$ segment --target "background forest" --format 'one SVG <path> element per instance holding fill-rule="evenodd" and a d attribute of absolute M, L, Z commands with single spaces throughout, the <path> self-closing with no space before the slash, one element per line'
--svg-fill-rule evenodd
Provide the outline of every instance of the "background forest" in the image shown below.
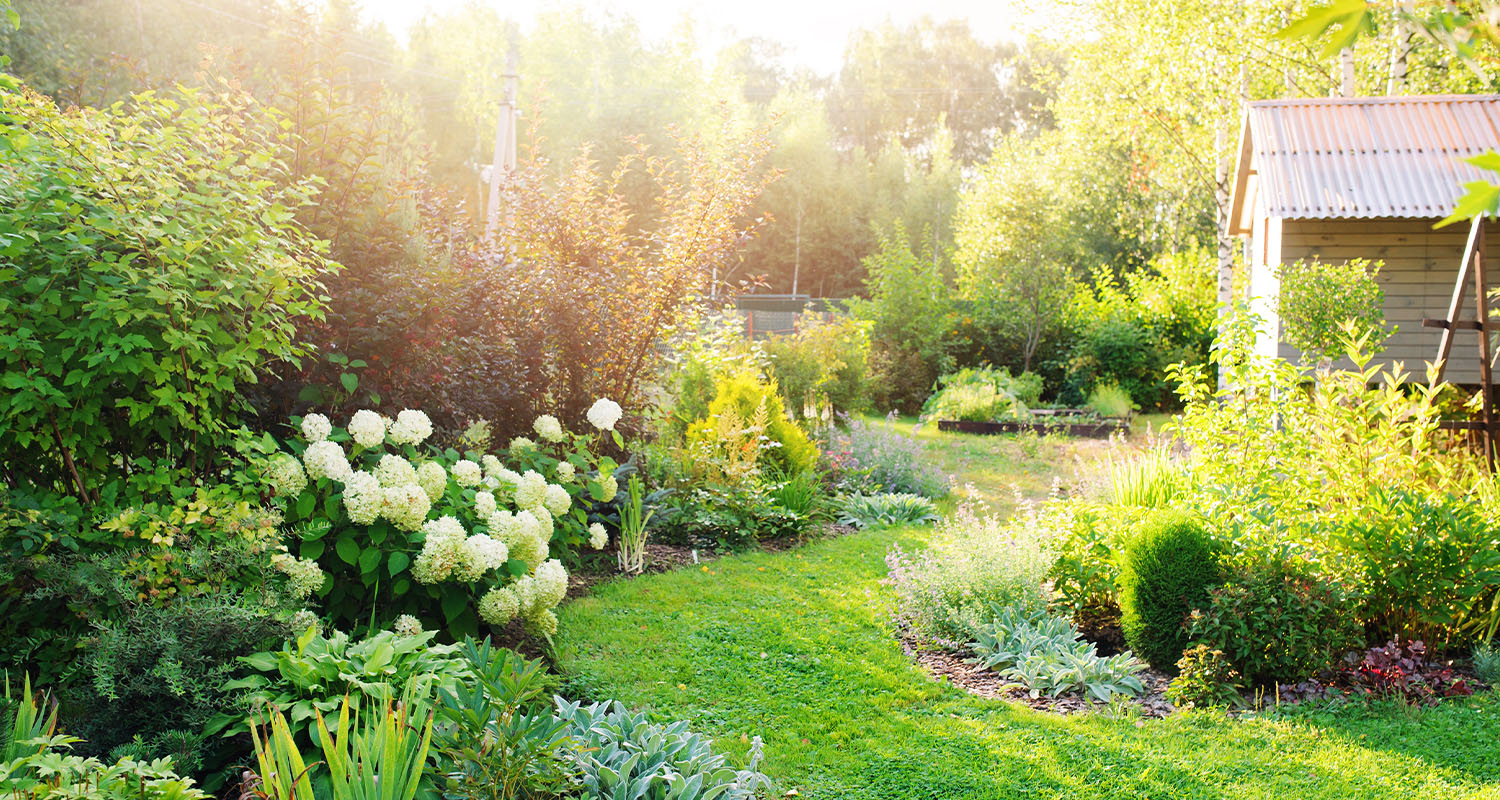
<path fill-rule="evenodd" d="M 1064 24 L 1022 42 L 983 42 L 964 21 L 890 22 L 851 34 L 838 72 L 824 76 L 794 65 L 783 45 L 747 38 L 713 53 L 700 53 L 688 18 L 674 37 L 650 41 L 632 19 L 576 9 L 540 13 L 526 28 L 481 2 L 422 18 L 401 42 L 349 0 L 310 4 L 262 0 L 16 0 L 23 25 L 0 38 L 14 74 L 65 104 L 108 105 L 146 87 L 233 85 L 284 114 L 294 174 L 320 177 L 321 193 L 302 219 L 346 269 L 329 283 L 332 301 L 323 327 L 349 359 L 367 363 L 358 391 L 416 405 L 419 391 L 466 395 L 420 343 L 469 341 L 475 315 L 434 311 L 480 300 L 454 296 L 457 232 L 479 219 L 508 58 L 520 74 L 522 160 L 536 200 L 564 185 L 583 193 L 579 158 L 612 175 L 622 214 L 619 233 L 648 230 L 661 215 L 662 179 L 630 161 L 642 155 L 681 165 L 685 135 L 726 153 L 753 136 L 766 155 L 744 178 L 764 189 L 735 224 L 746 233 L 718 276 L 728 290 L 869 298 L 855 307 L 870 329 L 873 408 L 915 411 L 939 376 L 961 367 L 987 365 L 1042 374 L 1046 397 L 1077 404 L 1099 384 L 1119 385 L 1144 409 L 1171 402 L 1163 369 L 1178 360 L 1205 360 L 1215 302 L 1225 299 L 1234 246 L 1217 235 L 1240 125 L 1239 100 L 1271 97 L 1480 90 L 1482 81 L 1447 57 L 1448 50 L 1385 23 L 1340 58 L 1274 35 L 1301 12 L 1300 3 L 1187 2 L 1070 0 L 1055 5 Z M 349 370 L 342 364 L 312 363 L 272 384 L 256 407 L 278 417 Z M 468 347 L 469 363 L 512 364 L 525 359 L 490 342 Z M 502 397 L 475 414 L 520 407 Z M 551 224 L 576 224 L 554 206 Z M 390 337 L 393 317 L 408 335 Z"/>

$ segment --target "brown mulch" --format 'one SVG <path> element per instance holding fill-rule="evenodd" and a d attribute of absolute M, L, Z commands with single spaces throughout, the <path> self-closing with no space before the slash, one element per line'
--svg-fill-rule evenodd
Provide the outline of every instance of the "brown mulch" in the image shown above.
<path fill-rule="evenodd" d="M 971 694 L 988 699 L 1001 699 L 1026 705 L 1037 710 L 1066 714 L 1085 713 L 1109 709 L 1107 704 L 1075 695 L 1053 698 L 1045 696 L 1033 698 L 1019 686 L 1007 686 L 1008 681 L 998 673 L 967 662 L 966 656 L 934 647 L 904 635 L 900 640 L 906 653 L 938 680 L 947 682 Z M 1138 674 L 1147 691 L 1129 701 L 1143 717 L 1160 718 L 1176 713 L 1176 708 L 1162 695 L 1171 679 L 1167 675 L 1149 668 Z"/>

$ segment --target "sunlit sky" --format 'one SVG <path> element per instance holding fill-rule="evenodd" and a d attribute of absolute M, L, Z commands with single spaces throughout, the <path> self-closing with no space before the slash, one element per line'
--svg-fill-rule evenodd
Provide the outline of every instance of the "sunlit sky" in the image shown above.
<path fill-rule="evenodd" d="M 741 37 L 755 36 L 778 41 L 787 47 L 790 66 L 805 66 L 823 75 L 837 71 L 849 34 L 856 29 L 876 26 L 888 19 L 902 24 L 925 14 L 935 19 L 966 18 L 975 34 L 984 41 L 1019 40 L 1031 31 L 1054 24 L 1057 11 L 1049 0 L 928 0 L 914 3 L 909 0 L 705 0 L 525 0 L 521 2 L 479 1 L 526 25 L 540 12 L 562 8 L 582 7 L 591 11 L 635 18 L 646 36 L 654 40 L 669 37 L 685 15 L 693 19 L 703 52 L 710 53 Z M 382 22 L 400 38 L 406 27 L 429 11 L 444 11 L 459 7 L 469 0 L 360 0 L 366 16 Z"/>

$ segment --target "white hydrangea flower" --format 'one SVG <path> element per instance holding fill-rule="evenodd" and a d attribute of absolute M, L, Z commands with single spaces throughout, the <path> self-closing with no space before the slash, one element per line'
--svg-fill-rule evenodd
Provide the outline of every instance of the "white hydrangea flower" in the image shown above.
<path fill-rule="evenodd" d="M 522 561 L 529 565 L 538 565 L 548 557 L 548 546 L 534 522 L 531 526 L 519 526 L 516 532 L 514 540 L 510 545 L 509 556 Z M 530 512 L 521 512 L 525 514 Z"/>
<path fill-rule="evenodd" d="M 412 565 L 412 575 L 419 583 L 432 584 L 446 580 L 455 570 L 464 568 L 467 562 L 466 533 L 461 523 L 453 516 L 445 516 L 439 519 L 430 521 L 421 526 L 425 536 L 424 547 Z"/>
<path fill-rule="evenodd" d="M 551 607 L 558 605 L 566 596 L 568 588 L 568 573 L 560 561 L 552 558 L 539 565 L 534 572 L 536 597 L 535 602 L 538 606 Z"/>
<path fill-rule="evenodd" d="M 300 428 L 304 438 L 310 443 L 325 441 L 332 432 L 332 425 L 329 419 L 324 414 L 312 413 L 303 417 Z"/>
<path fill-rule="evenodd" d="M 352 472 L 348 479 L 344 482 L 343 505 L 351 521 L 363 525 L 372 524 L 380 514 L 383 503 L 383 497 L 378 478 L 368 472 L 362 470 Z"/>
<path fill-rule="evenodd" d="M 589 543 L 591 547 L 596 550 L 600 550 L 607 546 L 609 540 L 607 532 L 602 524 L 596 522 L 590 525 L 588 530 L 590 534 Z"/>
<path fill-rule="evenodd" d="M 547 484 L 544 476 L 533 470 L 529 470 L 520 477 L 515 489 L 514 500 L 516 507 L 523 509 L 531 509 L 539 507 L 544 503 Z"/>
<path fill-rule="evenodd" d="M 534 441 L 526 437 L 519 436 L 512 439 L 508 449 L 514 454 L 522 453 L 536 449 L 537 445 Z"/>
<path fill-rule="evenodd" d="M 352 417 L 347 427 L 349 434 L 358 445 L 365 448 L 374 447 L 384 442 L 386 431 L 386 421 L 373 411 L 367 410 L 358 410 Z"/>
<path fill-rule="evenodd" d="M 508 588 L 497 587 L 486 593 L 479 602 L 478 609 L 480 617 L 486 622 L 493 625 L 502 625 L 514 618 L 519 611 L 520 605 L 515 593 Z"/>
<path fill-rule="evenodd" d="M 460 459 L 453 466 L 451 472 L 456 483 L 463 487 L 472 487 L 478 485 L 482 478 L 482 470 L 480 464 L 468 459 Z"/>
<path fill-rule="evenodd" d="M 524 575 L 519 578 L 509 587 L 517 600 L 520 613 L 528 613 L 536 606 L 535 579 L 530 575 Z"/>
<path fill-rule="evenodd" d="M 303 458 L 309 477 L 314 480 L 325 477 L 333 480 L 344 481 L 353 472 L 340 445 L 334 442 L 325 440 L 311 444 L 303 454 Z"/>
<path fill-rule="evenodd" d="M 424 631 L 420 622 L 415 616 L 407 614 L 402 614 L 394 621 L 392 629 L 396 635 L 406 637 L 415 636 L 419 635 Z"/>
<path fill-rule="evenodd" d="M 571 462 L 563 461 L 556 466 L 556 473 L 559 480 L 563 482 L 570 482 L 576 477 L 576 468 Z"/>
<path fill-rule="evenodd" d="M 465 545 L 468 558 L 480 574 L 491 569 L 497 569 L 505 564 L 510 558 L 507 545 L 484 534 L 477 534 L 467 538 Z"/>
<path fill-rule="evenodd" d="M 399 445 L 416 445 L 428 438 L 434 431 L 430 420 L 424 412 L 417 410 L 407 409 L 399 412 L 395 420 L 390 426 L 389 433 L 391 440 Z"/>
<path fill-rule="evenodd" d="M 398 528 L 405 531 L 415 531 L 421 528 L 431 508 L 431 502 L 427 495 L 419 486 L 412 484 L 398 486 L 384 487 L 381 491 L 382 500 L 381 515 Z"/>
<path fill-rule="evenodd" d="M 393 454 L 384 454 L 373 472 L 383 487 L 394 487 L 412 485 L 419 485 L 417 470 L 403 457 Z"/>
<path fill-rule="evenodd" d="M 488 520 L 498 509 L 498 504 L 494 495 L 492 492 L 482 490 L 475 493 L 475 513 L 477 517 Z"/>
<path fill-rule="evenodd" d="M 283 552 L 272 555 L 271 564 L 288 577 L 287 593 L 296 600 L 303 600 L 320 588 L 326 576 L 314 560 L 296 558 L 287 553 Z"/>
<path fill-rule="evenodd" d="M 556 634 L 559 628 L 559 622 L 554 612 L 549 608 L 540 608 L 525 616 L 523 620 L 526 628 L 532 635 L 550 638 Z"/>
<path fill-rule="evenodd" d="M 500 473 L 504 468 L 498 457 L 491 454 L 484 454 L 481 459 L 481 463 L 486 477 L 491 478 L 498 479 Z"/>
<path fill-rule="evenodd" d="M 540 438 L 546 441 L 555 443 L 563 441 L 565 434 L 560 422 L 554 415 L 540 415 L 534 422 L 534 430 Z"/>
<path fill-rule="evenodd" d="M 264 475 L 267 483 L 275 492 L 278 497 L 293 497 L 300 494 L 307 486 L 307 477 L 300 462 L 290 454 L 278 453 L 268 460 L 264 469 Z"/>
<path fill-rule="evenodd" d="M 555 531 L 555 521 L 553 515 L 549 512 L 545 506 L 537 506 L 529 511 L 537 519 L 538 526 L 537 528 L 539 536 L 543 542 L 550 541 Z"/>
<path fill-rule="evenodd" d="M 522 526 L 514 513 L 501 509 L 492 513 L 487 519 L 490 536 L 508 545 L 513 544 L 517 539 Z"/>
<path fill-rule="evenodd" d="M 623 410 L 619 404 L 609 399 L 599 398 L 587 412 L 587 417 L 590 423 L 599 430 L 613 430 L 615 425 L 623 415 Z"/>
<path fill-rule="evenodd" d="M 433 461 L 424 461 L 416 468 L 415 481 L 421 487 L 431 500 L 435 502 L 442 497 L 446 490 L 448 481 L 448 474 L 440 463 Z"/>
<path fill-rule="evenodd" d="M 616 479 L 612 474 L 601 479 L 600 483 L 602 490 L 601 501 L 607 503 L 613 501 L 618 493 L 618 483 Z"/>
<path fill-rule="evenodd" d="M 565 488 L 559 485 L 549 485 L 545 488 L 543 506 L 554 516 L 561 516 L 566 513 L 571 505 L 571 497 Z"/>

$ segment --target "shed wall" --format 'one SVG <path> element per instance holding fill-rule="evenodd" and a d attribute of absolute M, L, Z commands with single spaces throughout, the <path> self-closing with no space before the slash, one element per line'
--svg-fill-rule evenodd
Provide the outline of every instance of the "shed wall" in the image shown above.
<path fill-rule="evenodd" d="M 1384 311 L 1387 324 L 1398 328 L 1378 360 L 1387 364 L 1400 361 L 1415 382 L 1425 380 L 1425 363 L 1435 357 L 1442 329 L 1422 327 L 1422 318 L 1442 318 L 1446 313 L 1470 226 L 1458 223 L 1438 230 L 1431 229 L 1435 220 L 1391 219 L 1334 219 L 1300 220 L 1282 220 L 1281 263 L 1314 258 L 1336 263 L 1359 257 L 1384 262 L 1377 277 L 1384 294 Z M 1454 383 L 1477 383 L 1480 375 L 1475 335 L 1471 332 L 1458 332 L 1444 377 Z M 1489 222 L 1486 228 L 1487 245 L 1486 270 L 1490 289 L 1500 288 L 1500 224 Z M 1464 318 L 1474 318 L 1472 283 L 1463 308 Z M 1279 353 L 1287 359 L 1297 359 L 1298 351 L 1283 342 Z"/>

